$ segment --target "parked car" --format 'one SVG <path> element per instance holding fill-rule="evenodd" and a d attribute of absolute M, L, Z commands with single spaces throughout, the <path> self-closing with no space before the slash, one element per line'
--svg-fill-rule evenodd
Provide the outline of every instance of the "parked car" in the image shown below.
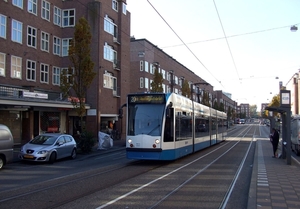
<path fill-rule="evenodd" d="M 72 136 L 68 134 L 50 133 L 46 133 L 37 136 L 23 146 L 22 145 L 19 155 L 19 159 L 28 161 L 47 162 L 52 163 L 55 161 L 64 158 L 69 157 L 74 160 L 76 157 L 77 146 L 76 142 Z"/>
<path fill-rule="evenodd" d="M 5 164 L 13 162 L 13 150 L 14 142 L 13 137 L 10 130 L 7 126 L 0 124 L 0 169 L 2 169 Z"/>

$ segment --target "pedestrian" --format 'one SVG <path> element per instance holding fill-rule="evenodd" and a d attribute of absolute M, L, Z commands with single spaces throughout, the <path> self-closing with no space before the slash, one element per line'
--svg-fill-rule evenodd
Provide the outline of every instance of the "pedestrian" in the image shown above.
<path fill-rule="evenodd" d="M 270 140 L 272 144 L 273 148 L 273 156 L 271 157 L 276 158 L 276 152 L 278 147 L 279 139 L 279 135 L 278 131 L 274 128 L 272 128 L 272 133 L 270 135 Z"/>

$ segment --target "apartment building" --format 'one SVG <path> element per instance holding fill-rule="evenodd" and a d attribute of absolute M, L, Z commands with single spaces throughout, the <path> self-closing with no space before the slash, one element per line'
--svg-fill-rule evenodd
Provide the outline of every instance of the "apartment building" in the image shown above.
<path fill-rule="evenodd" d="M 173 92 L 178 94 L 182 94 L 181 88 L 185 80 L 187 80 L 191 89 L 191 94 L 194 101 L 201 101 L 203 92 L 207 92 L 209 94 L 210 102 L 212 103 L 214 93 L 213 92 L 213 87 L 186 67 L 180 63 L 174 58 L 167 54 L 162 50 L 152 43 L 146 39 L 136 39 L 132 36 L 131 41 L 130 55 L 131 61 L 131 73 L 132 81 L 130 85 L 131 92 L 147 92 L 151 91 L 151 84 L 153 80 L 154 72 L 157 67 L 160 74 L 161 73 L 164 81 L 162 86 L 165 93 Z"/>
<path fill-rule="evenodd" d="M 111 125 L 116 129 L 122 130 L 125 126 L 118 118 L 118 110 L 126 101 L 126 96 L 129 92 L 130 74 L 130 14 L 126 9 L 126 0 L 85 0 L 77 1 L 69 0 L 65 1 L 57 0 L 14 0 L 10 1 L 0 0 L 0 123 L 8 126 L 12 131 L 16 143 L 22 143 L 43 132 L 63 132 L 75 134 L 81 131 L 82 125 L 70 101 L 62 97 L 60 86 L 60 74 L 70 66 L 68 54 L 68 48 L 73 37 L 75 24 L 81 16 L 86 18 L 91 28 L 92 37 L 91 56 L 94 63 L 94 70 L 97 74 L 87 94 L 86 103 L 86 113 L 85 120 L 87 129 L 95 134 Z"/>

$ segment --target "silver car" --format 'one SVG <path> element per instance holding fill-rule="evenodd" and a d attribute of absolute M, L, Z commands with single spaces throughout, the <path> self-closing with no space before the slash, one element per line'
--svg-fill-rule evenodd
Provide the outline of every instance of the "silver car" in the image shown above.
<path fill-rule="evenodd" d="M 46 133 L 37 136 L 23 146 L 22 146 L 18 157 L 22 160 L 33 161 L 44 162 L 48 162 L 52 163 L 58 159 L 69 157 L 72 159 L 76 159 L 76 154 L 77 146 L 76 142 L 72 136 L 67 134 L 50 133 Z"/>

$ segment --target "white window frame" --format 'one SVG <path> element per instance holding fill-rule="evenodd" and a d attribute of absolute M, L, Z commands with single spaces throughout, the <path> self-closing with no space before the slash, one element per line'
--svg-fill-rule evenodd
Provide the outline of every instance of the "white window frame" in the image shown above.
<path fill-rule="evenodd" d="M 122 11 L 125 16 L 127 12 L 127 6 L 123 1 L 122 6 Z"/>
<path fill-rule="evenodd" d="M 6 59 L 6 54 L 5 53 L 1 53 L 0 51 L 0 76 L 1 76 L 5 77 L 5 73 Z"/>
<path fill-rule="evenodd" d="M 113 20 L 106 15 L 104 19 L 104 31 L 105 31 L 114 36 L 114 33 L 116 25 L 114 24 Z"/>
<path fill-rule="evenodd" d="M 149 89 L 149 79 L 145 77 L 144 82 L 145 87 L 148 91 Z"/>
<path fill-rule="evenodd" d="M 26 80 L 29 81 L 36 81 L 36 62 L 31 60 L 27 60 L 26 63 Z M 31 64 L 30 65 L 30 66 L 27 65 Z"/>
<path fill-rule="evenodd" d="M 49 41 L 50 37 L 49 33 L 47 33 L 43 31 L 41 31 L 41 51 L 44 51 L 49 52 Z"/>
<path fill-rule="evenodd" d="M 23 0 L 12 0 L 12 4 L 15 6 L 20 8 L 23 9 Z"/>
<path fill-rule="evenodd" d="M 104 51 L 103 56 L 104 59 L 115 63 L 117 56 L 116 58 L 117 54 L 117 53 L 114 49 L 113 51 L 113 47 L 111 46 L 106 43 L 105 43 L 104 47 Z"/>
<path fill-rule="evenodd" d="M 152 90 L 152 85 L 151 85 L 153 81 L 151 78 L 149 84 L 149 89 Z"/>
<path fill-rule="evenodd" d="M 62 27 L 74 27 L 75 25 L 75 9 L 65 9 L 67 10 L 62 10 Z M 73 15 L 69 14 L 72 12 L 73 12 Z"/>
<path fill-rule="evenodd" d="M 72 38 L 63 38 L 61 44 L 62 42 L 62 47 L 61 56 L 64 57 L 69 55 L 69 52 L 68 52 L 71 42 Z"/>
<path fill-rule="evenodd" d="M 71 87 L 73 85 L 73 81 L 69 81 L 71 80 L 71 77 L 74 73 L 74 68 L 68 69 L 70 68 L 61 68 L 61 74 L 67 77 L 67 82 L 71 84 Z M 67 74 L 64 74 L 63 71 L 67 71 Z"/>
<path fill-rule="evenodd" d="M 7 17 L 1 14 L 0 15 L 0 37 L 6 39 L 7 21 Z"/>
<path fill-rule="evenodd" d="M 57 85 L 60 86 L 60 82 L 61 70 L 59 67 L 53 66 L 52 71 L 52 83 L 53 85 Z"/>
<path fill-rule="evenodd" d="M 116 11 L 118 11 L 118 1 L 116 0 L 112 0 L 112 9 Z"/>
<path fill-rule="evenodd" d="M 151 63 L 150 64 L 150 74 L 154 74 L 154 70 L 155 66 Z"/>
<path fill-rule="evenodd" d="M 22 79 L 22 59 L 21 57 L 13 56 L 12 54 L 11 59 L 11 78 L 13 78 Z"/>
<path fill-rule="evenodd" d="M 35 14 L 33 15 L 37 15 L 37 0 L 28 0 L 27 9 L 28 13 Z"/>
<path fill-rule="evenodd" d="M 27 28 L 27 46 L 31 47 L 36 48 L 37 44 L 37 29 L 33 27 L 28 25 Z"/>
<path fill-rule="evenodd" d="M 140 88 L 144 88 L 144 78 L 142 77 L 140 77 Z"/>
<path fill-rule="evenodd" d="M 47 83 L 48 85 L 49 81 L 49 65 L 47 64 L 41 63 L 40 66 L 40 82 L 43 83 Z"/>
<path fill-rule="evenodd" d="M 144 70 L 145 72 L 149 72 L 149 63 L 146 61 L 144 61 Z"/>
<path fill-rule="evenodd" d="M 140 62 L 140 71 L 144 71 L 144 61 L 142 59 Z"/>
<path fill-rule="evenodd" d="M 11 40 L 14 42 L 21 43 L 22 45 L 22 31 L 23 23 L 16 20 L 12 19 L 12 27 L 11 25 L 12 29 Z"/>
<path fill-rule="evenodd" d="M 103 88 L 105 88 L 115 90 L 117 89 L 116 84 L 117 78 L 115 77 L 110 73 L 107 73 L 103 74 Z"/>
<path fill-rule="evenodd" d="M 53 54 L 56 55 L 61 56 L 61 38 L 54 36 L 53 37 Z"/>
<path fill-rule="evenodd" d="M 46 20 L 50 22 L 50 3 L 48 1 L 42 0 L 41 7 L 41 18 Z"/>
<path fill-rule="evenodd" d="M 161 73 L 164 80 L 166 77 L 166 71 L 162 69 L 161 68 Z"/>
<path fill-rule="evenodd" d="M 62 21 L 62 10 L 59 8 L 55 6 L 54 5 L 53 14 L 53 21 L 54 25 L 56 25 L 60 27 L 61 27 Z"/>

